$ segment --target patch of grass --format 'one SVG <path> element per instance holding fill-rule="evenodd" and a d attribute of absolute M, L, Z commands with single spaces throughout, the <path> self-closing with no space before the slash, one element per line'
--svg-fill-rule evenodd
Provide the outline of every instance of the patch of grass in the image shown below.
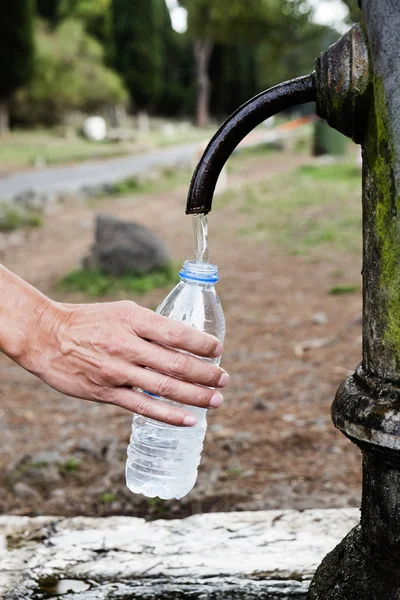
<path fill-rule="evenodd" d="M 62 472 L 74 472 L 80 469 L 81 462 L 82 461 L 74 457 L 70 457 L 63 463 L 59 465 L 59 470 Z"/>
<path fill-rule="evenodd" d="M 188 186 L 190 182 L 191 172 L 189 169 L 177 167 L 178 168 L 166 168 L 159 171 L 148 176 L 132 177 L 117 182 L 107 187 L 107 191 L 101 193 L 101 197 L 113 197 L 128 196 L 136 194 L 154 194 L 168 191 L 182 185 Z"/>
<path fill-rule="evenodd" d="M 357 253 L 361 251 L 362 234 L 361 229 L 361 176 L 357 168 L 350 164 L 340 163 L 321 167 L 305 166 L 279 176 L 269 178 L 240 189 L 230 191 L 230 206 L 243 215 L 238 232 L 239 234 L 262 240 L 266 239 L 285 246 L 292 254 L 308 254 L 315 248 L 324 247 Z M 218 210 L 219 203 L 215 202 L 215 209 Z"/>
<path fill-rule="evenodd" d="M 20 209 L 7 204 L 0 204 L 0 232 L 9 232 L 28 227 L 41 227 L 43 224 L 43 219 L 41 215 L 37 213 Z"/>
<path fill-rule="evenodd" d="M 118 292 L 131 293 L 142 295 L 147 293 L 156 288 L 165 288 L 176 284 L 180 280 L 176 269 L 173 265 L 169 265 L 163 269 L 160 269 L 148 274 L 133 273 L 118 277 L 107 275 L 98 270 L 80 269 L 74 271 L 68 274 L 58 282 L 57 286 L 61 291 L 68 292 L 82 292 L 89 296 L 100 297 L 114 294 Z"/>
<path fill-rule="evenodd" d="M 117 495 L 113 492 L 104 492 L 100 495 L 99 499 L 101 503 L 107 505 L 111 504 L 115 501 L 117 500 Z"/>
<path fill-rule="evenodd" d="M 334 295 L 341 295 L 354 293 L 359 291 L 361 287 L 357 284 L 348 284 L 346 285 L 337 285 L 333 287 L 329 290 L 329 294 Z"/>
<path fill-rule="evenodd" d="M 120 195 L 126 195 L 140 191 L 143 186 L 142 182 L 138 178 L 134 177 L 128 178 L 115 183 L 110 187 L 110 191 L 111 195 L 119 196 Z"/>
<path fill-rule="evenodd" d="M 159 518 L 163 518 L 167 516 L 170 512 L 170 508 L 166 502 L 166 501 L 158 497 L 148 498 L 148 507 L 153 517 Z"/>
<path fill-rule="evenodd" d="M 360 170 L 355 164 L 344 162 L 336 162 L 331 164 L 326 164 L 304 165 L 298 168 L 298 173 L 301 175 L 305 175 L 313 179 L 318 181 L 322 180 L 343 181 L 347 180 L 360 182 L 361 173 Z"/>

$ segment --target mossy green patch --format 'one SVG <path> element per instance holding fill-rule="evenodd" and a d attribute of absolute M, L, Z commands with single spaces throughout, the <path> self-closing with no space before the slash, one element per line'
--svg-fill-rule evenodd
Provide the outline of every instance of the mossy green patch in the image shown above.
<path fill-rule="evenodd" d="M 379 78 L 374 79 L 374 100 L 370 115 L 367 142 L 365 148 L 365 153 L 368 166 L 375 183 L 376 192 L 375 227 L 380 256 L 379 294 L 376 300 L 381 302 L 380 307 L 383 345 L 391 352 L 398 366 L 400 366 L 400 232 L 398 216 L 400 212 L 400 199 L 395 193 L 393 168 L 395 156 L 389 123 L 388 112 L 383 81 Z"/>
<path fill-rule="evenodd" d="M 81 292 L 93 297 L 100 297 L 114 294 L 121 292 L 142 295 L 156 288 L 165 288 L 173 285 L 177 283 L 179 279 L 176 268 L 172 265 L 168 265 L 162 269 L 159 269 L 147 274 L 143 274 L 132 272 L 120 277 L 113 276 L 105 274 L 99 270 L 83 269 L 76 270 L 68 274 L 58 282 L 57 286 L 61 291 L 68 292 Z"/>

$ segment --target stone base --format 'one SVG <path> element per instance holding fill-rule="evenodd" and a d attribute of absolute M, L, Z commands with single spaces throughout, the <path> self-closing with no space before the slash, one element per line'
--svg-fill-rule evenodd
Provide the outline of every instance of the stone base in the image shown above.
<path fill-rule="evenodd" d="M 153 600 L 210 599 L 305 600 L 312 576 L 326 554 L 333 549 L 358 521 L 358 510 L 353 509 L 329 510 L 241 512 L 233 513 L 213 513 L 197 515 L 181 520 L 147 522 L 137 518 L 115 517 L 101 519 L 78 517 L 70 519 L 55 517 L 0 517 L 1 550 L 0 597 L 10 600 L 40 599 L 55 596 L 70 600 L 92 600 L 148 598 Z"/>
<path fill-rule="evenodd" d="M 400 571 L 397 559 L 383 558 L 368 550 L 362 540 L 360 525 L 356 526 L 334 550 L 326 557 L 317 571 L 310 587 L 308 600 L 400 600 Z"/>

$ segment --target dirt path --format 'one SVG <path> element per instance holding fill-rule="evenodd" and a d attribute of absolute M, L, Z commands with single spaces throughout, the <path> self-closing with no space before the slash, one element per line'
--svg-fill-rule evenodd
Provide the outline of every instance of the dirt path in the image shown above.
<path fill-rule="evenodd" d="M 337 387 L 361 358 L 360 295 L 332 296 L 327 291 L 336 283 L 339 272 L 351 281 L 360 281 L 360 262 L 339 254 L 307 258 L 289 255 L 266 242 L 259 243 L 239 236 L 236 231 L 246 223 L 246 216 L 227 204 L 210 214 L 211 258 L 219 264 L 221 280 L 217 287 L 228 320 L 224 366 L 231 374 L 232 386 L 226 391 L 224 408 L 209 414 L 209 427 L 198 483 L 194 491 L 181 502 L 162 503 L 133 496 L 124 486 L 125 449 L 130 431 L 131 415 L 119 409 L 62 397 L 4 357 L 0 356 L 1 432 L 0 466 L 4 479 L 0 503 L 0 511 L 17 514 L 146 514 L 164 516 L 210 510 L 279 508 L 338 507 L 359 505 L 361 460 L 358 452 L 330 423 L 330 406 Z M 94 212 L 110 213 L 144 223 L 163 238 L 177 263 L 192 256 L 191 226 L 183 211 L 186 188 L 166 194 L 97 202 L 95 207 L 77 205 L 48 217 L 42 229 L 14 239 L 14 244 L 0 253 L 1 262 L 55 298 L 62 299 L 53 288 L 57 279 L 76 266 L 91 242 Z M 274 155 L 253 161 L 231 177 L 231 186 L 284 171 L 304 161 L 303 157 Z M 152 308 L 166 295 L 163 289 L 136 300 Z M 82 300 L 78 295 L 67 301 Z"/>

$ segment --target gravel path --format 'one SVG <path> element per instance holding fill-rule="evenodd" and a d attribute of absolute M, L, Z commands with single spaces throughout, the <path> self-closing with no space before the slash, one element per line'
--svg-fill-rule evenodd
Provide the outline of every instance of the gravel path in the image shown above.
<path fill-rule="evenodd" d="M 40 170 L 21 172 L 16 173 L 0 178 L 0 199 L 7 200 L 28 190 L 46 193 L 75 193 L 85 188 L 114 183 L 127 178 L 156 168 L 173 166 L 183 164 L 191 164 L 200 145 L 198 141 L 187 144 L 174 146 L 146 153 L 123 157 L 86 162 L 73 165 L 54 167 L 47 167 Z"/>

